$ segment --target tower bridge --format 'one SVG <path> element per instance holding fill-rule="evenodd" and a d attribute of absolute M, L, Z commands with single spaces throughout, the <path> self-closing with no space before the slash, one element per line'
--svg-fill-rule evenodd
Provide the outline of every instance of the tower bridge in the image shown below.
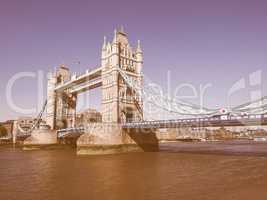
<path fill-rule="evenodd" d="M 142 99 L 137 97 L 135 91 L 130 88 L 120 74 L 118 69 L 123 70 L 126 75 L 141 85 L 143 80 L 142 72 L 143 59 L 141 45 L 139 40 L 135 49 L 131 47 L 128 41 L 127 34 L 122 30 L 116 31 L 115 29 L 112 43 L 107 41 L 105 36 L 104 39 L 101 56 L 101 66 L 91 71 L 88 70 L 80 76 L 72 75 L 69 69 L 63 65 L 55 72 L 49 75 L 48 84 L 48 93 L 47 118 L 47 122 L 53 129 L 73 127 L 75 126 L 75 118 L 77 99 L 78 94 L 100 87 L 102 91 L 101 107 L 102 113 L 102 119 L 104 123 L 120 123 L 128 121 L 143 121 L 142 104 Z"/>
<path fill-rule="evenodd" d="M 57 131 L 57 135 L 59 139 L 70 138 L 77 138 L 77 146 L 81 154 L 94 154 L 100 151 L 107 152 L 120 151 L 145 150 L 150 146 L 153 150 L 157 149 L 158 141 L 161 137 L 161 129 L 166 129 L 171 133 L 169 138 L 175 139 L 180 133 L 186 133 L 197 130 L 199 132 L 205 129 L 215 129 L 226 128 L 231 131 L 242 131 L 250 129 L 263 129 L 267 131 L 267 97 L 232 108 L 223 114 L 220 109 L 212 109 L 198 106 L 189 102 L 169 98 L 153 87 L 153 85 L 143 76 L 143 53 L 140 41 L 133 48 L 129 43 L 127 34 L 122 29 L 114 31 L 113 40 L 110 42 L 104 37 L 101 53 L 101 65 L 92 70 L 88 70 L 83 74 L 79 75 L 73 74 L 67 66 L 61 65 L 55 72 L 51 72 L 48 77 L 47 90 L 46 122 L 52 129 Z M 85 124 L 81 127 L 76 127 L 76 110 L 78 94 L 88 91 L 92 92 L 96 88 L 101 88 L 101 106 L 102 122 Z M 152 110 L 161 110 L 168 113 L 171 116 L 176 116 L 172 119 L 165 119 L 153 120 L 147 113 L 146 104 L 152 105 Z"/>

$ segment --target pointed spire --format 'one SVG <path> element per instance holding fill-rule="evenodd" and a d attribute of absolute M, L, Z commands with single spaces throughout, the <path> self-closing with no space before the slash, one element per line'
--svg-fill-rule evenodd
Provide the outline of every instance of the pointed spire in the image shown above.
<path fill-rule="evenodd" d="M 121 33 L 124 33 L 124 29 L 123 25 L 121 25 L 120 30 Z"/>
<path fill-rule="evenodd" d="M 109 41 L 107 44 L 107 52 L 110 52 L 111 50 L 111 43 Z"/>
<path fill-rule="evenodd" d="M 117 43 L 117 28 L 116 30 L 115 28 L 114 33 L 113 43 Z"/>
<path fill-rule="evenodd" d="M 141 44 L 140 40 L 138 40 L 137 51 L 138 52 L 142 53 Z"/>
<path fill-rule="evenodd" d="M 104 51 L 106 48 L 106 36 L 104 36 L 104 40 L 102 48 Z"/>

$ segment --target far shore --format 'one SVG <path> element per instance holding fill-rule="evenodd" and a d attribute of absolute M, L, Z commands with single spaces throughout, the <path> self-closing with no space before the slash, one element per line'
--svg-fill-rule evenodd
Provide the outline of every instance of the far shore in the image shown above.
<path fill-rule="evenodd" d="M 192 142 L 183 142 L 179 141 L 173 142 L 167 142 L 161 143 L 160 147 L 161 151 L 166 152 L 172 152 L 179 153 L 177 152 L 186 153 L 195 153 L 208 154 L 241 155 L 266 156 L 267 156 L 267 142 L 257 142 L 252 140 L 244 139 L 242 140 L 222 140 L 218 141 Z"/>

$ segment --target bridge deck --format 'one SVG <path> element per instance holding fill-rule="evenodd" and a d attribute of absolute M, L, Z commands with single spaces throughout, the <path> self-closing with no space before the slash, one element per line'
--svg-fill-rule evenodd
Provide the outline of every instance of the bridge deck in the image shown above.
<path fill-rule="evenodd" d="M 258 126 L 267 125 L 267 115 L 249 115 L 251 116 L 239 117 L 231 117 L 228 119 L 221 119 L 217 117 L 215 118 L 207 118 L 189 119 L 167 120 L 150 121 L 140 122 L 127 123 L 123 124 L 122 125 L 123 128 L 177 128 L 186 126 L 189 127 L 214 127 L 235 126 Z"/>
<path fill-rule="evenodd" d="M 84 83 L 86 84 L 79 85 L 75 87 L 72 88 L 74 89 L 71 89 L 70 93 L 81 93 L 86 91 L 89 90 L 99 87 L 103 86 L 102 85 L 102 79 L 100 78 L 96 78 L 98 79 L 95 79 L 91 81 Z"/>
<path fill-rule="evenodd" d="M 77 77 L 75 77 L 68 81 L 62 84 L 60 84 L 54 89 L 57 91 L 61 91 L 72 87 L 91 80 L 101 77 L 102 70 L 102 66 L 91 71 L 86 71 L 86 73 L 81 75 Z"/>
<path fill-rule="evenodd" d="M 265 115 L 252 115 L 241 117 L 231 117 L 228 119 L 221 119 L 217 117 L 213 118 L 208 118 L 188 119 L 166 120 L 135 122 L 125 123 L 121 124 L 121 127 L 127 129 L 138 129 L 142 128 L 146 129 L 153 128 L 170 128 L 193 127 L 216 127 L 239 126 L 266 126 L 267 124 L 267 114 Z M 73 127 L 75 128 L 70 128 L 58 130 L 58 137 L 74 137 L 78 135 L 83 134 L 85 130 L 83 127 L 77 128 Z"/>

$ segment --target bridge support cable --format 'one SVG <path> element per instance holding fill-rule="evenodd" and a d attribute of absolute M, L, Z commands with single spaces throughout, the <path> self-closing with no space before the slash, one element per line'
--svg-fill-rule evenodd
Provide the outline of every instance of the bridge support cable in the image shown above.
<path fill-rule="evenodd" d="M 155 106 L 162 109 L 162 110 L 179 115 L 182 117 L 187 116 L 210 116 L 215 114 L 220 110 L 218 109 L 214 109 L 200 108 L 200 107 L 190 103 L 184 102 L 177 102 L 173 100 L 168 99 L 162 92 L 157 90 L 152 84 L 144 84 L 143 87 L 134 79 L 128 76 L 124 71 L 119 68 L 118 69 L 118 70 L 126 83 L 129 87 L 145 101 L 151 103 Z"/>
<path fill-rule="evenodd" d="M 168 98 L 166 94 L 165 96 L 162 91 L 158 88 L 156 84 L 153 84 L 150 80 L 149 83 L 144 82 L 144 85 L 140 85 L 140 83 L 131 77 L 126 74 L 122 69 L 118 68 L 119 73 L 123 78 L 126 83 L 138 96 L 142 98 L 142 102 L 149 103 L 158 108 L 170 114 L 175 114 L 178 118 L 193 117 L 210 117 L 216 115 L 222 115 L 220 109 L 211 109 L 204 107 L 199 106 L 185 101 L 173 99 Z M 245 113 L 250 114 L 267 114 L 267 97 L 262 98 L 236 107 L 231 108 L 226 114 L 237 115 L 241 115 Z"/>
<path fill-rule="evenodd" d="M 36 118 L 36 121 L 35 122 L 29 130 L 23 130 L 23 128 L 21 128 L 19 124 L 17 126 L 18 130 L 24 135 L 30 135 L 33 130 L 38 127 L 42 119 L 42 117 L 47 105 L 47 100 L 45 100 L 45 101 L 40 112 L 39 113 Z"/>
<path fill-rule="evenodd" d="M 267 112 L 267 97 L 263 97 L 263 98 L 249 102 L 250 103 L 243 104 L 239 106 L 232 108 L 232 113 L 239 115 L 242 114 L 266 114 Z"/>
<path fill-rule="evenodd" d="M 139 103 L 141 98 L 142 101 L 142 96 L 140 90 L 141 92 L 141 87 L 138 83 L 139 86 L 137 87 L 133 87 L 133 84 L 130 82 L 134 81 L 119 68 L 118 69 L 118 70 L 123 79 L 128 87 L 130 88 L 132 92 L 133 98 L 134 103 L 140 115 L 143 116 L 143 109 L 141 105 Z M 134 84 L 137 85 L 137 83 Z"/>
<path fill-rule="evenodd" d="M 47 105 L 47 101 L 46 99 L 43 105 L 41 110 L 36 119 L 36 123 L 33 125 L 31 130 L 32 130 L 39 126 L 40 123 L 42 119 L 43 114 L 45 111 Z"/>

